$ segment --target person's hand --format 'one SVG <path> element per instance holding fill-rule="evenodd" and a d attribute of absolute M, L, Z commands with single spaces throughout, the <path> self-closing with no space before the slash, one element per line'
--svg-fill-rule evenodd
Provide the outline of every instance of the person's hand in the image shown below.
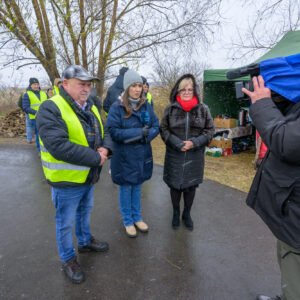
<path fill-rule="evenodd" d="M 149 132 L 149 127 L 148 126 L 144 126 L 142 129 L 143 136 L 146 137 L 148 136 Z"/>
<path fill-rule="evenodd" d="M 100 164 L 100 166 L 104 166 L 103 165 L 106 161 L 108 158 L 108 150 L 106 148 L 102 147 L 101 147 L 97 149 L 98 154 L 99 153 L 101 159 Z"/>
<path fill-rule="evenodd" d="M 242 92 L 246 94 L 246 95 L 250 97 L 252 103 L 256 103 L 255 102 L 264 98 L 271 98 L 271 92 L 269 88 L 265 87 L 263 78 L 260 74 L 258 77 L 253 77 L 252 81 L 253 83 L 254 91 L 252 92 L 245 88 L 242 88 Z"/>
<path fill-rule="evenodd" d="M 194 146 L 193 142 L 191 141 L 183 141 L 184 145 L 181 149 L 181 151 L 185 152 L 193 148 Z"/>

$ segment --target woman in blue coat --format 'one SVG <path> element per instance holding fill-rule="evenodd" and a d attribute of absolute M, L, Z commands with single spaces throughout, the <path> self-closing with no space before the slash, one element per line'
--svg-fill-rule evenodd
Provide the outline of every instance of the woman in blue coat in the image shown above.
<path fill-rule="evenodd" d="M 128 70 L 124 76 L 124 91 L 120 100 L 115 102 L 111 107 L 108 116 L 106 124 L 114 143 L 114 150 L 111 162 L 111 172 L 113 183 L 120 185 L 119 194 L 119 204 L 122 217 L 126 232 L 129 237 L 137 237 L 136 227 L 141 232 L 148 232 L 148 226 L 143 220 L 141 214 L 141 186 L 144 181 L 151 178 L 153 166 L 152 151 L 150 143 L 159 133 L 159 122 L 151 106 L 143 96 L 143 82 L 141 76 L 133 70 Z"/>

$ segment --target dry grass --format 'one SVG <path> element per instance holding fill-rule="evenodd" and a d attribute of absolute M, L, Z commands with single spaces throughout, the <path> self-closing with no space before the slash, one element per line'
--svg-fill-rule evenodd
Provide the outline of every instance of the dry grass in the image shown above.
<path fill-rule="evenodd" d="M 17 108 L 17 102 L 20 95 L 23 90 L 22 90 L 15 88 L 0 88 L 0 115 L 2 115 L 2 116 L 11 111 Z"/>
<path fill-rule="evenodd" d="M 252 181 L 255 174 L 252 164 L 252 160 L 254 159 L 254 153 L 248 152 L 241 152 L 243 153 L 233 155 L 226 157 L 216 157 L 206 156 L 206 160 L 205 171 L 204 175 L 206 179 L 210 179 L 239 190 L 244 192 L 248 192 Z M 163 165 L 164 161 L 165 150 L 165 146 L 160 137 L 157 137 L 152 143 L 154 161 L 156 164 Z"/>

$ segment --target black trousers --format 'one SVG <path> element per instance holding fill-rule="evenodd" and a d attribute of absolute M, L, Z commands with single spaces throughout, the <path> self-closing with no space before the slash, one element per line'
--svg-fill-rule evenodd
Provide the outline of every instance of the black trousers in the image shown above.
<path fill-rule="evenodd" d="M 175 210 L 180 210 L 180 202 L 182 194 L 183 194 L 184 204 L 184 210 L 186 211 L 190 211 L 193 203 L 196 191 L 196 187 L 191 187 L 183 190 L 179 190 L 172 188 L 170 188 L 170 192 L 173 208 Z"/>

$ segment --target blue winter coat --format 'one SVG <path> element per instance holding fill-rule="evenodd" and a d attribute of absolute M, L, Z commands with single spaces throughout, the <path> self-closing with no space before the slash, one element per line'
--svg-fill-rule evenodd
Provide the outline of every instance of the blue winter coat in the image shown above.
<path fill-rule="evenodd" d="M 152 151 L 150 143 L 159 133 L 159 122 L 150 104 L 146 103 L 137 111 L 133 111 L 132 115 L 128 118 L 125 118 L 125 109 L 121 101 L 119 100 L 112 105 L 109 112 L 106 125 L 114 144 L 113 148 L 114 150 L 111 162 L 111 173 L 113 182 L 119 185 L 134 185 L 141 184 L 146 180 L 150 179 L 152 175 L 153 165 Z M 149 133 L 147 137 L 143 137 L 143 128 L 145 125 L 149 125 Z M 149 118 L 146 122 L 142 119 L 146 112 Z"/>

